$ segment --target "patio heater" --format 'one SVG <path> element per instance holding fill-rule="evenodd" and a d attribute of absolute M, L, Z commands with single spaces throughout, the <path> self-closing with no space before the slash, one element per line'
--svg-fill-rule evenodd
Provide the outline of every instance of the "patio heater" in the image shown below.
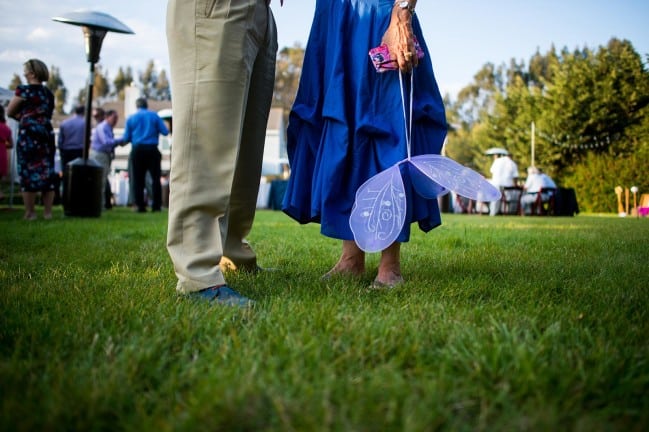
<path fill-rule="evenodd" d="M 114 32 L 128 34 L 135 34 L 132 30 L 120 21 L 105 13 L 84 10 L 72 12 L 53 18 L 54 21 L 81 26 L 85 42 L 85 51 L 90 67 L 90 72 L 88 78 L 85 111 L 85 123 L 83 156 L 68 163 L 64 170 L 65 192 L 63 198 L 64 212 L 66 216 L 100 217 L 103 206 L 103 198 L 101 194 L 101 187 L 105 179 L 103 175 L 103 168 L 95 161 L 88 158 L 90 144 L 92 100 L 95 75 L 95 65 L 98 61 L 103 40 L 107 32 Z"/>

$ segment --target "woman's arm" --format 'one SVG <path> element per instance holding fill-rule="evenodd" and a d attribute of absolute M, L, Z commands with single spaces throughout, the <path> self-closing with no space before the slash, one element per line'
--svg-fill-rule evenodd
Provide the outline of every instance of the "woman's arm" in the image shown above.
<path fill-rule="evenodd" d="M 24 103 L 24 99 L 18 96 L 14 96 L 10 101 L 7 107 L 7 115 L 12 118 L 19 120 L 20 118 L 21 105 Z"/>
<path fill-rule="evenodd" d="M 387 45 L 392 59 L 397 61 L 399 68 L 402 72 L 410 72 L 418 63 L 418 59 L 415 51 L 414 40 L 414 34 L 412 26 L 412 19 L 417 0 L 412 0 L 404 1 L 398 0 L 393 4 L 391 19 L 389 26 L 383 37 L 382 42 Z"/>

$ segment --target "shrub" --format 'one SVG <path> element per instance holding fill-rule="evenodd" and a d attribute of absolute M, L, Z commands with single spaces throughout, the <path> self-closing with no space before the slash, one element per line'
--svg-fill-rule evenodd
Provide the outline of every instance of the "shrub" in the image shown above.
<path fill-rule="evenodd" d="M 581 211 L 600 213 L 617 213 L 617 201 L 615 189 L 618 185 L 624 188 L 638 187 L 639 191 L 638 200 L 641 193 L 649 193 L 649 154 L 645 152 L 640 152 L 626 157 L 621 157 L 613 155 L 588 155 L 581 163 L 574 166 L 562 179 L 562 186 L 575 189 Z M 633 207 L 633 195 L 630 193 L 629 212 Z"/>

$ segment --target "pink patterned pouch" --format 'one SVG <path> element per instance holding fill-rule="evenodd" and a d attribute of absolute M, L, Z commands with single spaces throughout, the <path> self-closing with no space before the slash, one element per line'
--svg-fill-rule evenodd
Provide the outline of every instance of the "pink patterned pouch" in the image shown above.
<path fill-rule="evenodd" d="M 390 54 L 387 45 L 381 44 L 380 46 L 373 48 L 369 51 L 369 55 L 375 68 L 378 73 L 382 73 L 387 71 L 398 70 L 398 64 L 396 60 L 390 59 Z M 414 43 L 417 56 L 420 59 L 424 57 L 424 53 L 416 37 L 414 39 Z"/>

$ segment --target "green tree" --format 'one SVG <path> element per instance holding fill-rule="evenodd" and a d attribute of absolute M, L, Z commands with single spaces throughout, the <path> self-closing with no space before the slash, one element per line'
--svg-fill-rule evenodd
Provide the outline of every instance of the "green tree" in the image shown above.
<path fill-rule="evenodd" d="M 517 162 L 520 168 L 531 164 L 531 126 L 538 114 L 538 106 L 540 91 L 537 87 L 528 84 L 526 80 L 530 76 L 526 73 L 513 73 L 506 87 L 505 92 L 494 94 L 494 105 L 492 110 L 484 119 L 484 127 L 480 147 L 483 153 L 488 147 L 504 147 L 512 154 L 512 158 Z M 483 169 L 487 170 L 487 164 L 491 165 L 491 159 L 483 164 Z"/>
<path fill-rule="evenodd" d="M 55 112 L 62 114 L 64 113 L 64 106 L 67 100 L 68 93 L 61 76 L 59 68 L 55 66 L 51 66 L 49 72 L 49 78 L 47 82 L 47 86 L 54 95 L 55 97 Z"/>
<path fill-rule="evenodd" d="M 8 87 L 9 90 L 15 90 L 18 86 L 22 84 L 22 80 L 19 75 L 14 73 L 12 79 L 9 84 Z"/>
<path fill-rule="evenodd" d="M 96 65 L 93 84 L 93 103 L 97 104 L 101 104 L 110 93 L 110 84 L 107 75 L 104 74 L 103 69 L 100 65 Z M 87 87 L 80 89 L 75 100 L 77 104 L 85 106 L 87 94 Z"/>
<path fill-rule="evenodd" d="M 487 63 L 474 75 L 472 83 L 460 90 L 457 101 L 454 107 L 460 120 L 470 126 L 481 120 L 486 113 L 493 107 L 494 96 L 497 92 L 502 91 L 503 81 L 503 67 L 496 68 L 493 63 Z"/>
<path fill-rule="evenodd" d="M 491 63 L 487 63 L 474 75 L 472 83 L 460 90 L 457 100 L 450 104 L 446 101 L 447 113 L 447 120 L 452 127 L 449 133 L 447 145 L 447 154 L 454 159 L 487 175 L 492 158 L 484 156 L 484 150 L 489 147 L 502 146 L 503 142 L 497 124 L 490 120 L 496 108 L 497 97 L 503 90 L 508 72 L 504 65 L 497 67 Z M 516 64 L 512 59 L 511 64 Z"/>
<path fill-rule="evenodd" d="M 649 102 L 649 76 L 640 57 L 629 42 L 612 39 L 606 47 L 601 47 L 595 52 L 585 49 L 571 53 L 564 52 L 563 60 L 555 68 L 553 81 L 545 93 L 541 126 L 550 142 L 556 149 L 555 165 L 559 170 L 577 163 L 590 153 L 624 156 L 635 151 L 636 143 L 633 134 L 646 123 L 647 106 Z"/>
<path fill-rule="evenodd" d="M 85 105 L 86 98 L 87 92 L 87 86 L 83 86 L 85 87 L 80 88 L 75 99 L 75 104 L 78 105 Z"/>
<path fill-rule="evenodd" d="M 156 84 L 155 91 L 157 100 L 167 100 L 167 101 L 171 100 L 171 90 L 169 81 L 166 72 L 163 68 L 158 75 L 158 78 Z"/>
<path fill-rule="evenodd" d="M 279 51 L 276 64 L 275 81 L 273 100 L 273 105 L 281 107 L 288 113 L 292 106 L 296 95 L 302 70 L 304 54 L 304 49 L 298 42 L 292 47 L 285 47 Z"/>
<path fill-rule="evenodd" d="M 444 98 L 444 104 L 447 108 L 446 114 L 448 126 L 448 130 L 447 137 L 444 148 L 444 154 L 449 157 L 462 164 L 473 168 L 477 168 L 475 165 L 476 155 L 473 143 L 475 142 L 471 138 L 471 129 L 466 123 L 462 122 L 453 102 L 447 94 Z"/>
<path fill-rule="evenodd" d="M 124 100 L 124 89 L 133 83 L 133 73 L 130 66 L 124 69 L 121 67 L 119 67 L 116 77 L 113 81 L 114 89 L 114 95 L 120 100 Z"/>
<path fill-rule="evenodd" d="M 105 73 L 102 66 L 98 65 L 95 70 L 94 82 L 93 89 L 93 101 L 100 102 L 106 98 L 110 95 L 110 83 L 107 71 Z"/>
<path fill-rule="evenodd" d="M 156 96 L 155 91 L 157 84 L 158 76 L 155 68 L 155 64 L 153 60 L 149 60 L 149 61 L 145 70 L 139 74 L 139 77 L 142 95 L 143 97 L 150 98 L 154 99 Z"/>
<path fill-rule="evenodd" d="M 529 77 L 529 85 L 543 89 L 547 83 L 553 81 L 553 70 L 555 70 L 560 60 L 557 54 L 554 46 L 552 46 L 547 54 L 543 55 L 538 51 L 532 56 L 529 62 L 529 69 L 528 73 Z"/>

